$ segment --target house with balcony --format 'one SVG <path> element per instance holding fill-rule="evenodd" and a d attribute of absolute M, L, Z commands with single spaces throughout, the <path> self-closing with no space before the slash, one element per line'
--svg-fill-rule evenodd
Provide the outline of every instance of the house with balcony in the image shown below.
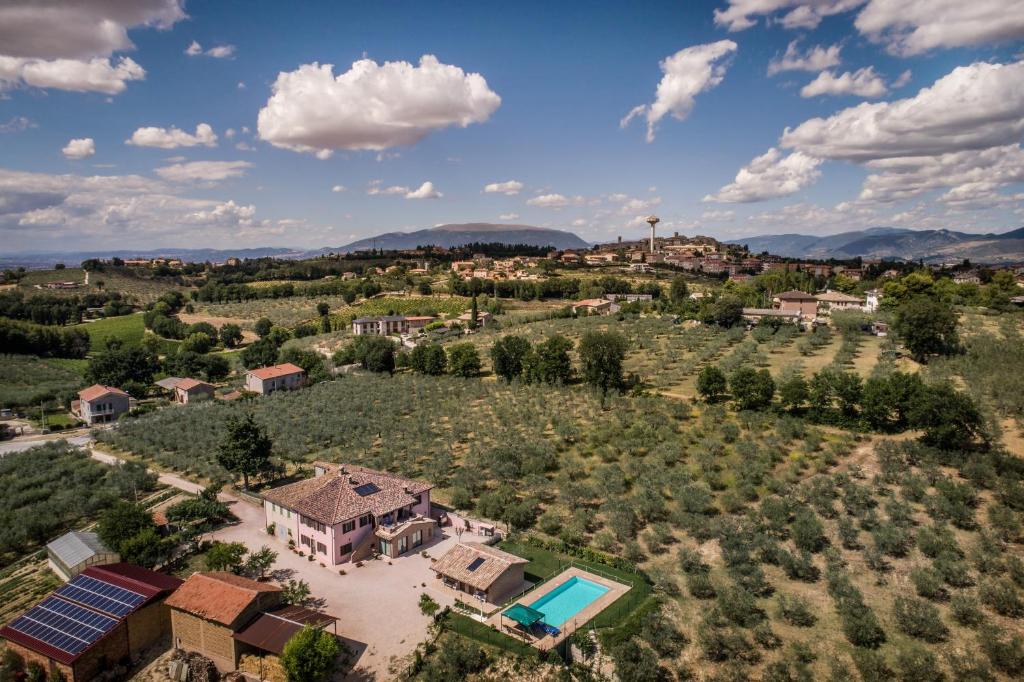
<path fill-rule="evenodd" d="M 329 565 L 360 561 L 379 555 L 392 558 L 416 551 L 427 543 L 437 533 L 437 522 L 431 516 L 431 484 L 355 465 L 314 462 L 314 477 L 267 491 L 263 495 L 267 527 L 278 540 L 287 543 Z"/>
<path fill-rule="evenodd" d="M 131 398 L 126 392 L 114 387 L 96 384 L 78 392 L 78 400 L 73 400 L 71 404 L 71 410 L 74 415 L 89 425 L 107 423 L 115 421 L 123 414 L 127 413 L 131 406 Z"/>

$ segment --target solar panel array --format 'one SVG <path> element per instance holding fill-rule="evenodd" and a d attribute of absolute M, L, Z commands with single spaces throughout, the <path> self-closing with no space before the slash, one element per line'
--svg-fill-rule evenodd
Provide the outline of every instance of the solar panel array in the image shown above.
<path fill-rule="evenodd" d="M 467 566 L 467 570 L 471 571 L 475 571 L 485 562 L 485 558 L 477 557 Z"/>
<path fill-rule="evenodd" d="M 10 628 L 72 655 L 77 655 L 102 637 L 117 625 L 118 620 L 56 597 L 50 596 L 11 623 Z"/>
<path fill-rule="evenodd" d="M 55 594 L 75 601 L 116 617 L 123 617 L 135 610 L 146 600 L 145 596 L 118 586 L 84 575 L 80 574 L 69 583 L 57 590 Z"/>
<path fill-rule="evenodd" d="M 367 483 L 360 485 L 353 490 L 360 496 L 366 496 L 380 491 L 380 488 L 376 484 L 372 483 Z"/>

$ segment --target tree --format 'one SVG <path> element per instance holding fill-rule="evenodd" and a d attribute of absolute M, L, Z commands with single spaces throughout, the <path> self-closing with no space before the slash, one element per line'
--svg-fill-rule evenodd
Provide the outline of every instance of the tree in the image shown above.
<path fill-rule="evenodd" d="M 988 439 L 984 429 L 984 420 L 977 406 L 968 394 L 959 391 L 946 382 L 926 387 L 909 410 L 908 421 L 911 427 L 924 430 L 920 440 L 929 445 L 945 450 L 959 450 L 972 449 L 981 445 L 987 445 Z"/>
<path fill-rule="evenodd" d="M 569 352 L 572 348 L 572 341 L 560 335 L 553 335 L 537 345 L 524 357 L 523 366 L 527 381 L 554 384 L 565 384 L 572 378 L 572 367 Z"/>
<path fill-rule="evenodd" d="M 471 302 L 471 306 L 469 323 L 468 327 L 472 330 L 476 329 L 478 325 L 478 319 L 479 315 L 478 304 L 476 295 L 473 295 Z"/>
<path fill-rule="evenodd" d="M 159 370 L 159 361 L 156 355 L 140 347 L 130 347 L 126 348 L 111 348 L 95 355 L 89 361 L 86 374 L 89 381 L 109 386 L 124 387 L 135 385 L 143 389 L 152 383 L 154 374 Z"/>
<path fill-rule="evenodd" d="M 184 500 L 167 508 L 166 515 L 168 520 L 175 523 L 185 523 L 193 525 L 200 529 L 207 529 L 220 522 L 232 517 L 228 507 L 215 499 L 209 499 L 201 496 Z"/>
<path fill-rule="evenodd" d="M 861 415 L 867 425 L 874 430 L 886 432 L 898 432 L 907 428 L 910 412 L 920 399 L 925 387 L 919 375 L 900 372 L 894 372 L 888 376 L 872 377 L 865 382 L 861 400 Z"/>
<path fill-rule="evenodd" d="M 323 317 L 329 314 L 330 308 L 329 303 L 321 302 L 317 304 L 316 308 L 318 316 Z"/>
<path fill-rule="evenodd" d="M 699 394 L 709 403 L 717 402 L 723 399 L 727 391 L 727 380 L 725 374 L 716 365 L 705 365 L 698 375 L 696 383 L 696 388 Z"/>
<path fill-rule="evenodd" d="M 222 571 L 239 572 L 242 566 L 244 557 L 248 550 L 245 544 L 240 542 L 227 543 L 223 542 L 215 542 L 206 553 L 205 562 L 207 569 L 213 571 Z"/>
<path fill-rule="evenodd" d="M 439 609 L 439 604 L 425 592 L 420 594 L 419 604 L 419 608 L 424 615 L 432 617 Z"/>
<path fill-rule="evenodd" d="M 634 637 L 613 648 L 611 654 L 615 664 L 615 671 L 618 679 L 642 682 L 656 682 L 667 677 L 666 671 L 660 667 L 657 656 L 653 650 L 641 645 Z"/>
<path fill-rule="evenodd" d="M 461 343 L 450 346 L 448 352 L 448 362 L 451 374 L 455 376 L 466 377 L 473 377 L 479 374 L 481 367 L 481 361 L 477 350 L 474 344 L 468 343 Z"/>
<path fill-rule="evenodd" d="M 125 500 L 119 500 L 100 515 L 96 529 L 97 534 L 102 543 L 111 550 L 120 553 L 122 548 L 127 541 L 148 529 L 154 529 L 154 523 L 152 513 L 139 504 Z"/>
<path fill-rule="evenodd" d="M 266 573 L 277 560 L 278 554 L 267 546 L 262 546 L 259 550 L 249 553 L 241 567 L 242 573 L 253 579 L 261 579 L 265 577 Z"/>
<path fill-rule="evenodd" d="M 393 373 L 395 366 L 395 360 L 394 355 L 395 347 L 393 342 L 385 337 L 375 336 L 359 336 L 354 344 L 353 353 L 354 360 L 367 370 L 380 373 Z"/>
<path fill-rule="evenodd" d="M 809 397 L 809 391 L 807 382 L 802 375 L 798 373 L 794 374 L 781 382 L 778 386 L 778 392 L 781 406 L 788 411 L 793 411 L 800 410 L 806 403 Z"/>
<path fill-rule="evenodd" d="M 264 338 L 269 334 L 273 327 L 273 322 L 264 316 L 263 318 L 258 319 L 254 325 L 254 330 L 260 338 Z"/>
<path fill-rule="evenodd" d="M 219 331 L 219 336 L 221 344 L 226 348 L 233 348 L 239 344 L 243 337 L 240 325 L 229 323 L 223 325 Z"/>
<path fill-rule="evenodd" d="M 272 442 L 263 427 L 257 424 L 252 414 L 248 412 L 244 418 L 229 417 L 227 424 L 228 432 L 220 447 L 217 459 L 219 464 L 233 474 L 241 474 L 243 478 L 243 489 L 249 489 L 249 476 L 261 474 L 271 469 L 270 457 L 272 449 Z"/>
<path fill-rule="evenodd" d="M 410 354 L 410 365 L 414 371 L 425 374 L 435 376 L 443 375 L 447 369 L 448 363 L 448 358 L 443 347 L 435 344 L 420 344 L 414 348 Z"/>
<path fill-rule="evenodd" d="M 669 298 L 672 303 L 678 306 L 689 300 L 689 290 L 687 282 L 684 276 L 680 275 L 676 275 L 671 282 L 669 293 Z"/>
<path fill-rule="evenodd" d="M 491 352 L 492 367 L 495 374 L 509 382 L 523 373 L 523 360 L 531 349 L 531 343 L 522 336 L 508 335 L 500 338 L 492 345 Z"/>
<path fill-rule="evenodd" d="M 957 331 L 957 316 L 951 305 L 932 296 L 916 296 L 901 304 L 895 311 L 892 328 L 916 361 L 924 363 L 931 355 L 949 355 L 957 352 L 960 346 Z"/>
<path fill-rule="evenodd" d="M 291 347 L 283 350 L 280 354 L 278 360 L 279 363 L 291 363 L 303 369 L 311 382 L 315 383 L 329 379 L 329 376 L 324 361 L 324 357 L 318 352 L 311 350 L 307 350 L 295 347 Z"/>
<path fill-rule="evenodd" d="M 247 369 L 251 369 L 259 367 L 263 367 L 275 364 L 278 354 L 278 346 L 268 339 L 263 338 L 258 341 L 247 346 L 241 353 L 241 359 L 243 366 Z"/>
<path fill-rule="evenodd" d="M 770 406 L 775 392 L 775 383 L 767 369 L 756 370 L 751 367 L 740 367 L 732 375 L 729 380 L 729 388 L 736 406 L 737 410 L 757 410 L 764 409 Z"/>
<path fill-rule="evenodd" d="M 316 628 L 306 625 L 285 644 L 281 658 L 281 663 L 286 673 L 289 682 L 318 682 L 329 679 L 336 667 L 338 658 L 341 653 L 341 645 L 335 636 L 320 628 Z"/>
<path fill-rule="evenodd" d="M 301 606 L 307 603 L 310 597 L 311 593 L 308 583 L 302 580 L 289 579 L 287 583 L 282 586 L 282 599 L 288 604 Z"/>
<path fill-rule="evenodd" d="M 591 331 L 584 334 L 579 344 L 578 351 L 582 365 L 584 381 L 601 390 L 603 398 L 610 390 L 620 390 L 624 387 L 623 366 L 627 345 L 625 337 L 614 331 L 603 332 Z"/>
<path fill-rule="evenodd" d="M 740 321 L 742 317 L 743 301 L 736 296 L 732 295 L 723 295 L 708 305 L 703 316 L 705 322 L 712 323 L 722 327 L 731 327 Z"/>
<path fill-rule="evenodd" d="M 197 332 L 191 334 L 184 339 L 180 345 L 181 350 L 194 352 L 200 354 L 206 353 L 213 347 L 213 339 L 205 333 L 201 332 Z"/>

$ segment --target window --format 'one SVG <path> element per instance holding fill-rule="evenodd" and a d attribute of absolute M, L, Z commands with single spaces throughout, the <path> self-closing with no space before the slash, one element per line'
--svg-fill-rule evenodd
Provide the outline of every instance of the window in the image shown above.
<path fill-rule="evenodd" d="M 364 527 L 372 522 L 372 514 L 367 514 L 359 518 L 359 526 Z"/>
<path fill-rule="evenodd" d="M 412 545 L 414 548 L 422 545 L 423 540 L 422 539 L 422 530 L 415 530 L 412 536 L 413 540 Z"/>
<path fill-rule="evenodd" d="M 399 539 L 398 550 L 399 554 L 405 553 L 408 549 L 408 536 L 404 536 Z"/>
<path fill-rule="evenodd" d="M 316 544 L 317 552 L 323 554 L 327 555 L 327 549 L 325 545 L 323 543 L 317 542 Z"/>
<path fill-rule="evenodd" d="M 347 543 L 339 547 L 339 557 L 352 553 L 352 543 Z"/>
<path fill-rule="evenodd" d="M 304 535 L 300 535 L 300 544 L 312 548 L 312 541 L 310 537 Z"/>
<path fill-rule="evenodd" d="M 421 503 L 422 499 L 422 494 L 420 494 L 414 496 L 414 505 L 418 505 Z"/>
<path fill-rule="evenodd" d="M 342 533 L 348 533 L 352 532 L 355 528 L 355 521 L 353 520 L 351 521 L 347 521 L 342 524 Z"/>

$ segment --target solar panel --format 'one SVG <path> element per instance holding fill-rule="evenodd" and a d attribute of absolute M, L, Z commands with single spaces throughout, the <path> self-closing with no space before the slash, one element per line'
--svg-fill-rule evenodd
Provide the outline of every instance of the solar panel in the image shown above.
<path fill-rule="evenodd" d="M 51 596 L 11 623 L 10 628 L 72 655 L 79 654 L 115 627 L 119 621 L 115 619 L 95 612 L 73 603 Z"/>
<path fill-rule="evenodd" d="M 57 590 L 55 594 L 96 609 L 116 617 L 122 617 L 132 612 L 146 600 L 144 596 L 121 587 L 84 575 L 80 574 L 69 583 Z"/>
<path fill-rule="evenodd" d="M 366 483 L 361 485 L 360 485 L 353 490 L 360 496 L 366 496 L 380 491 L 379 487 L 373 483 Z"/>
<path fill-rule="evenodd" d="M 470 571 L 474 571 L 480 567 L 484 563 L 485 559 L 478 557 L 471 562 L 467 568 Z"/>

